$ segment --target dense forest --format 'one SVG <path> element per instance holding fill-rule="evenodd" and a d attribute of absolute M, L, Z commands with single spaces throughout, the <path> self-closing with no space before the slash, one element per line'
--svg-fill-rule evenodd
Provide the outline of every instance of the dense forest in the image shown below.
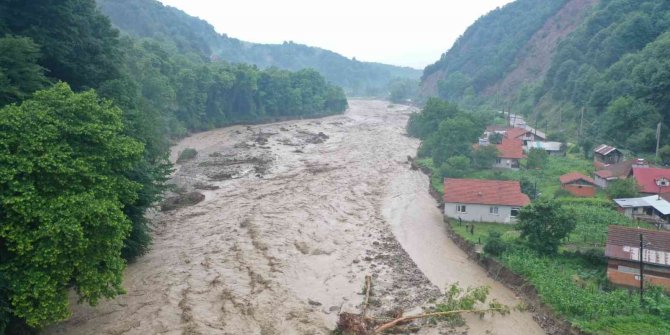
<path fill-rule="evenodd" d="M 253 65 L 213 62 L 197 53 L 182 52 L 176 45 L 160 40 L 122 36 L 98 10 L 94 0 L 33 1 L 1 0 L 0 6 L 0 182 L 0 334 L 29 332 L 68 317 L 68 290 L 74 289 L 81 301 L 91 303 L 122 293 L 122 275 L 125 264 L 146 252 L 151 240 L 143 213 L 162 196 L 171 168 L 167 156 L 170 139 L 195 131 L 241 122 L 253 122 L 280 118 L 324 115 L 341 112 L 348 106 L 342 89 L 331 85 L 315 70 L 292 72 L 275 68 L 261 70 Z"/>
<path fill-rule="evenodd" d="M 655 1 L 618 0 L 595 2 L 584 0 L 555 1 L 541 0 L 519 0 L 490 13 L 473 24 L 448 52 L 436 63 L 424 69 L 424 94 L 435 95 L 474 109 L 509 110 L 526 115 L 530 122 L 547 131 L 564 133 L 587 149 L 599 142 L 605 142 L 639 154 L 653 152 L 656 146 L 656 124 L 663 123 L 661 145 L 670 142 L 667 115 L 670 105 L 667 90 L 670 68 L 668 61 L 670 41 L 670 3 Z M 524 74 L 521 84 L 507 90 L 500 88 L 510 80 L 509 76 L 517 76 L 524 59 L 531 57 L 539 46 L 552 51 L 547 59 L 535 65 L 541 68 L 523 68 Z M 572 24 L 576 28 L 555 40 L 555 45 L 532 45 L 548 34 L 553 34 Z M 583 14 L 570 16 L 564 15 L 569 9 Z M 437 89 L 430 91 L 431 83 Z"/>
<path fill-rule="evenodd" d="M 205 59 L 222 60 L 233 63 L 245 63 L 254 64 L 261 68 L 275 67 L 295 71 L 310 68 L 317 70 L 329 81 L 344 88 L 347 94 L 358 96 L 386 96 L 391 82 L 396 78 L 411 79 L 418 79 L 422 73 L 418 70 L 376 63 L 359 61 L 347 58 L 331 51 L 299 44 L 288 41 L 281 44 L 259 44 L 241 41 L 223 34 L 218 34 L 211 25 L 204 21 L 190 16 L 175 8 L 163 5 L 155 0 L 97 0 L 102 11 L 111 18 L 113 24 L 126 33 L 138 37 L 149 37 L 174 46 L 179 52 L 196 54 Z"/>

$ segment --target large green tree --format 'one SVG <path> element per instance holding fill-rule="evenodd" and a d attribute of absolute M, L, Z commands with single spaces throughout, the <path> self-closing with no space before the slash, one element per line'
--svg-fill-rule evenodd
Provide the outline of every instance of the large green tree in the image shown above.
<path fill-rule="evenodd" d="M 574 219 L 567 210 L 554 200 L 541 198 L 522 208 L 519 212 L 517 229 L 521 231 L 521 237 L 527 240 L 531 248 L 543 253 L 556 253 L 562 239 L 568 236 L 571 231 L 575 229 L 576 224 Z"/>
<path fill-rule="evenodd" d="M 131 229 L 131 223 L 123 211 L 124 206 L 135 201 L 140 185 L 125 176 L 126 171 L 131 170 L 141 161 L 144 148 L 141 143 L 123 134 L 122 112 L 107 101 L 101 101 L 95 92 L 74 93 L 65 83 L 59 83 L 52 88 L 37 92 L 33 98 L 18 105 L 10 105 L 0 109 L 0 228 L 0 271 L 6 285 L 0 285 L 0 307 L 6 306 L 0 319 L 7 319 L 7 314 L 23 320 L 30 326 L 37 327 L 68 317 L 67 289 L 73 287 L 83 301 L 94 304 L 101 298 L 114 296 L 122 292 L 122 272 L 126 264 L 120 252 Z"/>

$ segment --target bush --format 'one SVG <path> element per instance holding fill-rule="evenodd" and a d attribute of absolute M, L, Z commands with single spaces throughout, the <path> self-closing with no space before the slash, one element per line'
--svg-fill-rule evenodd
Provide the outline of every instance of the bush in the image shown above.
<path fill-rule="evenodd" d="M 177 161 L 177 163 L 186 162 L 184 161 L 190 160 L 196 157 L 197 155 L 197 150 L 196 150 L 192 148 L 187 148 L 180 152 Z"/>
<path fill-rule="evenodd" d="M 502 240 L 500 232 L 495 231 L 490 231 L 489 236 L 485 245 L 483 249 L 485 253 L 496 256 L 500 256 L 504 252 L 506 251 L 508 247 L 506 243 Z"/>
<path fill-rule="evenodd" d="M 562 198 L 571 197 L 573 196 L 570 192 L 562 188 L 557 190 L 556 191 L 554 194 L 554 198 Z"/>

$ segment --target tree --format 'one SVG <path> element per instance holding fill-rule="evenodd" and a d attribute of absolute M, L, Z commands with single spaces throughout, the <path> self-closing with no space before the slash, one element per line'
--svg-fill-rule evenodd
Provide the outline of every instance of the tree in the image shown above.
<path fill-rule="evenodd" d="M 40 57 L 39 48 L 30 38 L 24 37 L 16 37 L 8 36 L 0 39 L 0 106 L 24 99 L 35 91 L 45 87 L 47 80 L 44 74 L 44 69 L 36 63 Z"/>
<path fill-rule="evenodd" d="M 542 169 L 546 164 L 548 160 L 548 154 L 545 150 L 538 148 L 531 148 L 528 153 L 527 158 L 526 169 Z"/>
<path fill-rule="evenodd" d="M 487 146 L 481 146 L 476 149 L 472 152 L 473 167 L 477 169 L 490 169 L 495 162 L 498 155 L 498 149 L 493 145 L 489 145 Z"/>
<path fill-rule="evenodd" d="M 562 239 L 568 236 L 569 233 L 575 229 L 576 224 L 569 212 L 556 201 L 542 198 L 535 201 L 529 205 L 524 207 L 519 211 L 518 222 L 516 228 L 521 231 L 521 237 L 527 240 L 531 248 L 539 252 L 549 254 L 556 253 Z"/>
<path fill-rule="evenodd" d="M 538 196 L 537 186 L 535 182 L 528 178 L 524 176 L 522 176 L 520 180 L 520 182 L 521 192 L 527 195 L 528 195 L 531 200 L 535 200 Z"/>
<path fill-rule="evenodd" d="M 458 115 L 457 117 L 440 122 L 438 130 L 434 135 L 437 140 L 437 144 L 432 153 L 432 157 L 435 164 L 440 165 L 449 158 L 457 155 L 470 156 L 473 142 L 476 141 L 481 131 L 468 115 Z"/>
<path fill-rule="evenodd" d="M 464 176 L 468 172 L 470 165 L 470 158 L 460 155 L 451 157 L 445 162 L 441 165 L 440 169 L 440 173 L 443 178 L 447 177 L 452 178 L 460 178 Z"/>
<path fill-rule="evenodd" d="M 494 132 L 489 135 L 488 139 L 491 144 L 501 144 L 504 136 L 502 133 L 501 133 Z"/>
<path fill-rule="evenodd" d="M 0 20 L 11 34 L 29 37 L 43 48 L 39 64 L 49 70 L 48 76 L 67 82 L 75 89 L 96 88 L 105 81 L 118 78 L 122 55 L 119 49 L 118 31 L 112 28 L 108 18 L 100 13 L 94 0 L 64 0 L 60 1 L 40 0 L 31 1 L 5 0 L 0 3 Z"/>
<path fill-rule="evenodd" d="M 135 201 L 140 185 L 124 176 L 124 172 L 132 169 L 142 158 L 143 144 L 123 134 L 122 112 L 108 101 L 100 101 L 95 92 L 73 93 L 68 85 L 60 82 L 51 89 L 36 92 L 33 98 L 18 105 L 10 105 L 0 110 L 0 179 L 0 271 L 6 283 L 4 290 L 0 286 L 0 306 L 10 305 L 10 315 L 25 321 L 29 326 L 40 327 L 69 316 L 67 290 L 72 286 L 82 300 L 94 304 L 101 298 L 110 298 L 123 292 L 121 284 L 125 263 L 121 254 L 124 241 L 131 229 L 130 221 L 123 212 L 124 206 Z"/>
<path fill-rule="evenodd" d="M 662 163 L 665 165 L 670 164 L 670 144 L 666 144 L 660 148 L 658 153 Z"/>
<path fill-rule="evenodd" d="M 626 179 L 618 179 L 608 183 L 608 186 L 606 190 L 607 195 L 612 199 L 623 198 L 630 198 L 639 196 L 640 187 L 637 182 L 634 178 L 628 178 Z"/>
<path fill-rule="evenodd" d="M 419 84 L 417 80 L 410 79 L 406 78 L 396 78 L 389 83 L 389 98 L 391 102 L 398 103 L 404 102 L 408 99 L 414 99 L 418 92 Z"/>

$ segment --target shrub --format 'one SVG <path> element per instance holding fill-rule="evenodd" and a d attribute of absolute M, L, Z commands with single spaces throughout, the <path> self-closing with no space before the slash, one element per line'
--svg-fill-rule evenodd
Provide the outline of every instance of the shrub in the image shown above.
<path fill-rule="evenodd" d="M 495 231 L 490 231 L 489 236 L 483 250 L 485 253 L 496 256 L 500 256 L 504 252 L 507 250 L 507 244 L 503 241 L 499 232 Z"/>

